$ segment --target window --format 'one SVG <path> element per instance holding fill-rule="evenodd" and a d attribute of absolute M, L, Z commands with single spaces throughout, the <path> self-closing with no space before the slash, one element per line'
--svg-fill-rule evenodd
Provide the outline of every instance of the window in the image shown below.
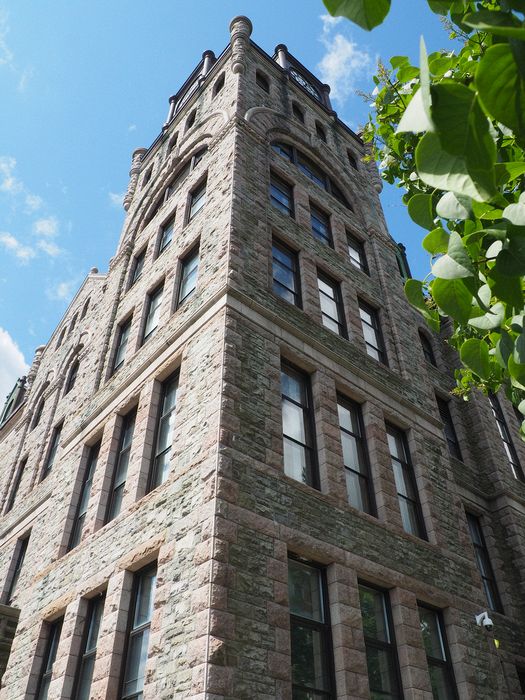
<path fill-rule="evenodd" d="M 316 128 L 316 134 L 318 138 L 322 141 L 326 143 L 327 139 L 326 137 L 326 133 L 324 128 L 317 120 L 315 124 Z"/>
<path fill-rule="evenodd" d="M 289 302 L 299 307 L 301 306 L 300 284 L 298 260 L 297 254 L 282 244 L 274 241 L 272 247 L 272 257 L 273 289 L 274 293 Z"/>
<path fill-rule="evenodd" d="M 195 291 L 197 282 L 199 259 L 199 246 L 197 245 L 181 262 L 181 273 L 177 305 L 178 307 L 187 300 L 190 295 Z"/>
<path fill-rule="evenodd" d="M 403 527 L 406 532 L 426 539 L 425 530 L 413 470 L 410 459 L 406 437 L 402 431 L 391 425 L 387 425 L 387 435 L 398 498 Z"/>
<path fill-rule="evenodd" d="M 134 285 L 138 280 L 141 277 L 144 266 L 146 254 L 146 248 L 138 254 L 138 255 L 134 257 L 133 263 L 130 283 L 130 287 Z"/>
<path fill-rule="evenodd" d="M 459 443 L 450 411 L 449 402 L 436 395 L 436 400 L 440 416 L 443 423 L 443 430 L 447 442 L 449 453 L 454 457 L 462 461 L 462 457 Z"/>
<path fill-rule="evenodd" d="M 160 314 L 160 310 L 163 294 L 163 285 L 161 285 L 148 295 L 147 304 L 147 311 L 143 335 L 143 343 L 147 341 L 152 335 L 158 326 Z"/>
<path fill-rule="evenodd" d="M 387 365 L 387 360 L 381 331 L 378 318 L 378 312 L 373 308 L 361 300 L 358 300 L 359 306 L 359 312 L 362 324 L 362 329 L 366 347 L 367 354 L 382 363 Z"/>
<path fill-rule="evenodd" d="M 79 314 L 75 313 L 71 321 L 69 328 L 68 334 L 71 334 L 74 329 L 76 325 L 78 315 Z"/>
<path fill-rule="evenodd" d="M 418 331 L 421 344 L 425 360 L 434 366 L 437 366 L 431 342 L 427 335 L 423 331 Z"/>
<path fill-rule="evenodd" d="M 491 565 L 488 551 L 481 526 L 480 519 L 476 516 L 470 513 L 466 513 L 469 530 L 475 553 L 476 562 L 481 578 L 488 604 L 491 610 L 498 612 L 503 613 L 503 609 L 500 598 L 493 570 Z"/>
<path fill-rule="evenodd" d="M 389 600 L 386 592 L 372 587 L 366 584 L 359 584 L 359 594 L 366 653 L 369 685 L 371 698 L 385 700 L 399 700 L 403 697 L 399 675 L 399 669 Z"/>
<path fill-rule="evenodd" d="M 15 476 L 5 509 L 5 513 L 8 513 L 13 507 L 15 503 L 18 493 L 24 472 L 27 464 L 27 457 L 21 461 L 19 466 L 16 472 Z"/>
<path fill-rule="evenodd" d="M 81 540 L 87 512 L 91 489 L 101 444 L 100 441 L 89 448 L 87 462 L 83 477 L 81 489 L 73 527 L 68 547 L 68 552 L 78 545 Z"/>
<path fill-rule="evenodd" d="M 365 254 L 363 241 L 362 242 L 347 232 L 347 240 L 350 262 L 356 267 L 367 274 L 369 273 L 368 266 Z"/>
<path fill-rule="evenodd" d="M 190 198 L 189 221 L 198 213 L 198 211 L 202 208 L 206 202 L 206 188 L 207 182 L 205 178 L 190 194 Z"/>
<path fill-rule="evenodd" d="M 37 406 L 33 419 L 31 429 L 33 429 L 37 427 L 41 419 L 45 403 L 45 399 L 41 397 L 40 401 Z"/>
<path fill-rule="evenodd" d="M 48 631 L 48 636 L 46 648 L 44 656 L 42 660 L 42 665 L 38 685 L 38 689 L 36 695 L 36 700 L 47 700 L 50 685 L 52 677 L 53 666 L 55 661 L 63 623 L 63 617 L 51 623 L 46 623 Z"/>
<path fill-rule="evenodd" d="M 84 304 L 80 317 L 80 320 L 84 319 L 86 315 L 89 308 L 90 302 L 90 298 L 88 298 Z"/>
<path fill-rule="evenodd" d="M 356 170 L 358 169 L 358 166 L 356 158 L 350 151 L 347 151 L 348 160 L 351 167 Z"/>
<path fill-rule="evenodd" d="M 97 645 L 105 602 L 105 595 L 100 595 L 89 601 L 82 644 L 80 662 L 77 672 L 74 691 L 72 697 L 76 700 L 90 700 L 90 694 L 97 649 Z"/>
<path fill-rule="evenodd" d="M 65 336 L 66 328 L 65 326 L 61 331 L 57 341 L 56 348 L 58 349 L 61 345 Z"/>
<path fill-rule="evenodd" d="M 332 645 L 325 571 L 319 567 L 288 558 L 291 641 L 292 673 L 292 695 L 294 700 L 323 699 L 332 700 L 334 696 Z"/>
<path fill-rule="evenodd" d="M 270 180 L 270 200 L 273 206 L 286 215 L 294 218 L 293 187 L 279 178 L 279 177 L 271 173 Z"/>
<path fill-rule="evenodd" d="M 65 390 L 64 394 L 68 394 L 73 388 L 75 384 L 77 377 L 79 369 L 79 362 L 77 359 L 73 364 L 70 370 L 66 383 Z"/>
<path fill-rule="evenodd" d="M 256 72 L 256 84 L 266 92 L 269 93 L 270 89 L 270 86 L 268 78 L 260 71 L 258 69 Z"/>
<path fill-rule="evenodd" d="M 341 396 L 338 396 L 338 410 L 340 433 L 347 491 L 348 501 L 352 506 L 362 511 L 372 514 L 374 513 L 373 502 L 366 445 L 364 434 L 361 410 L 359 405 Z"/>
<path fill-rule="evenodd" d="M 509 431 L 499 400 L 495 394 L 489 394 L 489 400 L 492 412 L 496 420 L 497 425 L 510 466 L 514 478 L 524 481 L 524 475 L 514 446 Z"/>
<path fill-rule="evenodd" d="M 16 552 L 15 554 L 16 558 L 15 564 L 10 583 L 5 597 L 6 605 L 11 605 L 18 583 L 23 566 L 29 542 L 29 534 L 17 541 Z"/>
<path fill-rule="evenodd" d="M 196 110 L 195 108 L 190 114 L 187 119 L 185 127 L 185 131 L 187 131 L 195 124 L 196 116 Z"/>
<path fill-rule="evenodd" d="M 191 169 L 193 170 L 203 159 L 207 152 L 207 146 L 204 146 L 204 147 L 195 152 L 191 160 Z"/>
<path fill-rule="evenodd" d="M 517 674 L 522 694 L 525 695 L 525 669 L 517 667 Z"/>
<path fill-rule="evenodd" d="M 168 144 L 168 150 L 171 151 L 174 149 L 177 144 L 178 140 L 178 132 L 175 132 L 175 133 L 171 138 Z"/>
<path fill-rule="evenodd" d="M 153 609 L 157 571 L 154 565 L 135 574 L 132 598 L 126 643 L 126 662 L 123 675 L 121 692 L 119 696 L 120 700 L 142 700 L 145 675 L 145 667 L 147 659 L 151 620 Z"/>
<path fill-rule="evenodd" d="M 418 609 L 420 621 L 420 625 L 429 671 L 433 696 L 434 700 L 455 700 L 457 696 L 452 666 L 449 655 L 442 616 L 439 611 L 419 604 Z"/>
<path fill-rule="evenodd" d="M 142 187 L 143 187 L 150 181 L 152 174 L 152 170 L 153 170 L 152 166 L 145 172 L 142 183 Z"/>
<path fill-rule="evenodd" d="M 343 337 L 346 337 L 346 330 L 344 318 L 344 313 L 341 296 L 340 285 L 324 274 L 318 271 L 318 284 L 321 312 L 323 325 Z"/>
<path fill-rule="evenodd" d="M 307 375 L 287 364 L 283 363 L 281 371 L 284 471 L 288 476 L 318 489 L 318 478 L 313 426 L 312 404 L 310 393 L 310 383 Z"/>
<path fill-rule="evenodd" d="M 330 218 L 326 213 L 310 204 L 311 226 L 312 234 L 316 239 L 329 246 L 333 246 L 330 223 Z"/>
<path fill-rule="evenodd" d="M 291 145 L 281 142 L 274 142 L 272 145 L 272 149 L 281 156 L 292 162 L 294 158 L 293 149 Z"/>
<path fill-rule="evenodd" d="M 113 477 L 107 514 L 105 523 L 113 519 L 120 513 L 122 504 L 129 463 L 131 446 L 136 418 L 136 408 L 123 417 L 120 435 L 119 445 L 113 472 Z"/>
<path fill-rule="evenodd" d="M 292 111 L 293 115 L 300 123 L 304 124 L 305 121 L 304 114 L 303 110 L 299 107 L 297 103 L 294 102 L 292 105 Z"/>
<path fill-rule="evenodd" d="M 175 217 L 172 217 L 167 223 L 162 226 L 160 234 L 158 249 L 159 256 L 164 250 L 172 241 L 175 221 Z"/>
<path fill-rule="evenodd" d="M 159 410 L 156 431 L 156 440 L 154 458 L 150 477 L 149 490 L 154 489 L 165 481 L 169 472 L 175 413 L 178 384 L 178 372 L 167 379 L 162 383 Z"/>
<path fill-rule="evenodd" d="M 214 97 L 221 91 L 224 86 L 225 82 L 225 75 L 223 72 L 217 79 L 214 84 L 212 92 L 212 97 Z"/>
<path fill-rule="evenodd" d="M 46 478 L 50 472 L 54 463 L 56 455 L 59 445 L 62 427 L 62 423 L 59 426 L 55 427 L 53 431 L 49 448 L 44 466 L 42 477 L 42 480 Z"/>
<path fill-rule="evenodd" d="M 124 363 L 126 350 L 131 328 L 131 323 L 132 319 L 130 318 L 118 327 L 118 340 L 114 358 L 112 373 L 113 373 L 119 369 L 122 365 Z"/>

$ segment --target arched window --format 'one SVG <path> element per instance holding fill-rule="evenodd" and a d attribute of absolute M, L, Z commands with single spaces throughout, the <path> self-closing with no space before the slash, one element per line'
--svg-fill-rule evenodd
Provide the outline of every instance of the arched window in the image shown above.
<path fill-rule="evenodd" d="M 177 144 L 178 140 L 178 132 L 175 132 L 175 133 L 171 138 L 168 145 L 168 151 L 170 152 L 174 149 Z"/>
<path fill-rule="evenodd" d="M 154 167 L 150 166 L 144 175 L 142 183 L 142 187 L 143 187 L 150 181 L 152 173 L 153 168 Z"/>
<path fill-rule="evenodd" d="M 293 115 L 300 123 L 304 124 L 305 120 L 304 113 L 303 111 L 296 102 L 292 102 L 292 111 Z"/>
<path fill-rule="evenodd" d="M 317 120 L 315 124 L 316 126 L 316 134 L 319 139 L 326 143 L 327 139 L 326 137 L 326 133 L 324 128 Z"/>
<path fill-rule="evenodd" d="M 187 118 L 185 127 L 185 131 L 188 131 L 195 123 L 197 110 L 195 109 L 194 109 Z"/>
<path fill-rule="evenodd" d="M 31 429 L 33 429 L 37 427 L 41 419 L 45 403 L 45 399 L 46 398 L 42 397 L 37 405 L 37 407 L 33 417 L 32 426 L 31 424 Z"/>
<path fill-rule="evenodd" d="M 65 387 L 64 395 L 68 394 L 73 388 L 75 384 L 78 373 L 79 367 L 79 361 L 76 359 L 70 369 L 67 379 Z"/>
<path fill-rule="evenodd" d="M 430 340 L 424 331 L 418 330 L 421 344 L 423 351 L 424 356 L 427 361 L 434 366 L 437 366 L 435 356 L 433 350 L 432 344 Z"/>
<path fill-rule="evenodd" d="M 80 316 L 80 320 L 84 319 L 85 315 L 86 316 L 90 303 L 90 298 L 88 298 L 85 303 L 82 309 L 81 315 Z"/>
<path fill-rule="evenodd" d="M 217 79 L 214 84 L 212 92 L 212 97 L 214 97 L 221 91 L 224 86 L 225 82 L 225 75 L 223 72 Z"/>
<path fill-rule="evenodd" d="M 60 347 L 63 341 L 66 330 L 66 327 L 63 327 L 59 335 L 56 346 L 57 350 Z"/>
<path fill-rule="evenodd" d="M 72 319 L 70 324 L 68 334 L 71 334 L 74 329 L 76 325 L 78 315 L 76 312 Z"/>
<path fill-rule="evenodd" d="M 268 79 L 266 75 L 260 71 L 258 69 L 256 72 L 256 84 L 266 92 L 269 93 L 270 89 L 270 84 Z"/>
<path fill-rule="evenodd" d="M 354 155 L 349 151 L 347 151 L 347 154 L 350 165 L 353 169 L 358 169 L 358 166 L 357 161 Z"/>

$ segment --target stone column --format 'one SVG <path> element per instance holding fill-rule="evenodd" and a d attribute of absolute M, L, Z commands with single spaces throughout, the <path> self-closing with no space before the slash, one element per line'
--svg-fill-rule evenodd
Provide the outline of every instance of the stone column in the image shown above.
<path fill-rule="evenodd" d="M 136 189 L 141 166 L 141 162 L 145 153 L 148 150 L 144 148 L 139 148 L 134 151 L 132 157 L 132 165 L 129 174 L 130 178 L 125 196 L 123 202 L 124 209 L 128 211 Z"/>
<path fill-rule="evenodd" d="M 288 58 L 288 51 L 286 45 L 282 44 L 278 44 L 275 48 L 276 59 L 278 64 L 285 70 L 288 70 L 289 65 Z"/>
<path fill-rule="evenodd" d="M 249 38 L 252 32 L 253 27 L 251 22 L 246 16 L 237 16 L 230 22 L 230 39 L 232 50 L 232 71 L 236 74 L 244 74 L 246 68 L 245 59 L 249 42 Z"/>
<path fill-rule="evenodd" d="M 216 59 L 214 52 L 210 50 L 207 50 L 202 53 L 203 65 L 201 72 L 201 77 L 205 77 L 215 63 Z"/>

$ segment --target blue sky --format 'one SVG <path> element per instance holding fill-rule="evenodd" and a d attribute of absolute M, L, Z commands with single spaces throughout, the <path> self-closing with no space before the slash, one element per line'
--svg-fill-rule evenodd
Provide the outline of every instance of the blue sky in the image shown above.
<path fill-rule="evenodd" d="M 333 107 L 353 129 L 364 123 L 370 107 L 354 93 L 356 89 L 371 92 L 373 71 L 379 57 L 386 61 L 393 55 L 408 55 L 417 60 L 419 36 L 423 34 L 430 52 L 448 45 L 446 34 L 423 0 L 394 0 L 391 14 L 384 25 L 368 34 L 344 20 L 336 23 L 321 19 L 326 13 L 321 0 L 216 0 L 186 1 L 93 0 L 89 2 L 16 0 L 0 0 L 0 335 L 0 404 L 17 377 L 24 373 L 37 345 L 46 343 L 86 274 L 95 266 L 104 272 L 116 247 L 124 217 L 120 201 L 127 184 L 131 153 L 137 147 L 150 145 L 159 132 L 168 112 L 168 97 L 177 90 L 207 48 L 219 54 L 229 41 L 228 23 L 237 14 L 249 15 L 254 25 L 253 39 L 270 54 L 277 43 L 285 43 L 293 54 L 332 87 Z M 401 202 L 401 191 L 390 187 L 383 192 L 383 204 L 392 235 L 407 246 L 414 275 L 426 274 L 428 262 L 421 248 L 422 229 L 411 223 Z"/>

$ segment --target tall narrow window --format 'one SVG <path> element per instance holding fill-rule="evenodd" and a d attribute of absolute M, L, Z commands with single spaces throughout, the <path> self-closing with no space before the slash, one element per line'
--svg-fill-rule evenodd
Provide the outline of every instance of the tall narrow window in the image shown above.
<path fill-rule="evenodd" d="M 110 498 L 106 520 L 108 522 L 113 519 L 120 513 L 122 504 L 130 457 L 131 446 L 135 424 L 136 412 L 135 408 L 123 418 L 120 436 L 119 446 L 114 467 Z"/>
<path fill-rule="evenodd" d="M 390 608 L 388 596 L 386 592 L 361 584 L 359 590 L 367 662 L 370 697 L 379 700 L 397 700 L 403 697 L 399 675 L 399 669 Z"/>
<path fill-rule="evenodd" d="M 330 223 L 330 218 L 326 213 L 312 205 L 310 206 L 311 220 L 311 226 L 312 234 L 316 239 L 329 246 L 333 246 Z"/>
<path fill-rule="evenodd" d="M 146 248 L 134 258 L 130 283 L 130 287 L 133 286 L 140 277 L 142 273 L 144 266 L 146 254 Z"/>
<path fill-rule="evenodd" d="M 475 553 L 476 561 L 489 607 L 496 612 L 504 613 L 494 574 L 491 564 L 480 521 L 478 517 L 470 513 L 466 513 L 469 530 Z"/>
<path fill-rule="evenodd" d="M 197 245 L 185 257 L 181 262 L 181 273 L 177 303 L 177 307 L 179 306 L 195 291 L 197 282 L 199 259 L 199 246 Z"/>
<path fill-rule="evenodd" d="M 170 464 L 171 450 L 173 438 L 173 427 L 175 416 L 176 401 L 178 386 L 178 373 L 176 373 L 162 383 L 159 411 L 156 432 L 156 440 L 155 451 L 151 473 L 149 488 L 152 489 L 163 483 L 166 479 L 168 475 Z"/>
<path fill-rule="evenodd" d="M 349 151 L 347 151 L 347 154 L 350 166 L 354 169 L 358 169 L 357 161 L 354 155 Z"/>
<path fill-rule="evenodd" d="M 75 384 L 78 375 L 79 367 L 79 363 L 77 359 L 73 364 L 69 372 L 67 379 L 64 393 L 67 394 L 72 390 Z"/>
<path fill-rule="evenodd" d="M 494 394 L 489 394 L 489 400 L 492 411 L 496 421 L 497 425 L 510 466 L 513 476 L 517 479 L 524 481 L 525 479 L 521 465 L 519 461 L 517 453 L 512 441 L 510 434 L 498 397 Z"/>
<path fill-rule="evenodd" d="M 195 108 L 190 114 L 187 119 L 185 126 L 185 131 L 188 131 L 195 123 L 197 110 Z"/>
<path fill-rule="evenodd" d="M 175 222 L 175 217 L 172 217 L 169 221 L 162 226 L 160 234 L 158 250 L 158 254 L 162 253 L 165 248 L 172 242 Z"/>
<path fill-rule="evenodd" d="M 318 286 L 320 303 L 323 325 L 343 337 L 346 337 L 346 328 L 344 318 L 344 313 L 341 296 L 340 285 L 321 272 L 318 272 Z"/>
<path fill-rule="evenodd" d="M 411 463 L 405 433 L 391 425 L 387 425 L 387 435 L 398 498 L 403 527 L 406 532 L 426 539 L 426 534 L 423 521 L 413 469 Z"/>
<path fill-rule="evenodd" d="M 55 460 L 57 451 L 59 446 L 62 428 L 62 424 L 55 427 L 53 431 L 43 471 L 42 478 L 43 480 L 47 477 L 51 470 Z"/>
<path fill-rule="evenodd" d="M 334 693 L 332 647 L 325 574 L 323 569 L 290 558 L 288 561 L 292 668 L 292 695 L 295 700 L 331 700 L 335 697 Z"/>
<path fill-rule="evenodd" d="M 125 360 L 125 356 L 131 328 L 132 319 L 130 318 L 118 327 L 118 338 L 113 365 L 113 372 L 117 371 L 123 364 Z"/>
<path fill-rule="evenodd" d="M 45 653 L 43 658 L 36 696 L 36 700 L 47 700 L 50 685 L 52 678 L 53 667 L 55 662 L 63 623 L 63 617 L 51 623 L 46 623 L 48 630 L 48 638 Z"/>
<path fill-rule="evenodd" d="M 425 359 L 428 362 L 434 366 L 437 366 L 431 342 L 425 333 L 419 330 L 419 334 L 421 345 Z"/>
<path fill-rule="evenodd" d="M 105 602 L 105 595 L 100 595 L 89 601 L 87 615 L 85 625 L 80 662 L 75 681 L 75 687 L 73 695 L 74 700 L 90 700 L 90 694 L 97 649 L 97 645 Z"/>
<path fill-rule="evenodd" d="M 191 193 L 190 196 L 190 204 L 189 215 L 188 220 L 191 220 L 204 205 L 206 201 L 206 192 L 207 182 L 205 178 Z"/>
<path fill-rule="evenodd" d="M 221 91 L 224 86 L 225 82 L 225 75 L 223 72 L 216 80 L 213 87 L 212 92 L 212 97 L 214 97 Z"/>
<path fill-rule="evenodd" d="M 6 505 L 5 509 L 5 513 L 8 513 L 13 507 L 15 503 L 20 487 L 23 476 L 27 463 L 27 456 L 20 463 L 16 472 Z"/>
<path fill-rule="evenodd" d="M 339 395 L 338 400 L 338 411 L 341 441 L 346 480 L 348 500 L 351 505 L 360 510 L 369 513 L 374 513 L 367 453 L 362 420 L 361 409 L 359 405 Z"/>
<path fill-rule="evenodd" d="M 316 121 L 315 125 L 316 127 L 316 134 L 318 138 L 322 141 L 326 143 L 327 139 L 326 137 L 326 133 L 324 128 L 320 123 Z"/>
<path fill-rule="evenodd" d="M 283 363 L 281 373 L 284 468 L 285 473 L 294 479 L 318 488 L 317 464 L 313 431 L 313 419 L 310 392 L 310 384 L 308 376 L 287 364 Z"/>
<path fill-rule="evenodd" d="M 299 270 L 297 254 L 282 244 L 274 241 L 272 247 L 273 292 L 293 304 L 300 307 L 301 305 Z"/>
<path fill-rule="evenodd" d="M 158 326 L 160 315 L 160 310 L 163 294 L 163 285 L 161 285 L 148 295 L 147 304 L 147 311 L 143 336 L 143 343 L 147 341 L 153 334 Z"/>
<path fill-rule="evenodd" d="M 31 426 L 31 430 L 38 426 L 39 423 L 41 419 L 45 404 L 45 399 L 41 398 L 38 404 L 35 412 L 34 415 Z"/>
<path fill-rule="evenodd" d="M 381 331 L 379 323 L 378 314 L 376 310 L 361 300 L 359 300 L 359 310 L 367 354 L 381 362 L 387 365 L 386 355 Z"/>
<path fill-rule="evenodd" d="M 256 73 L 256 84 L 266 92 L 269 93 L 270 88 L 268 79 L 261 71 L 257 70 Z"/>
<path fill-rule="evenodd" d="M 282 180 L 272 173 L 270 180 L 270 200 L 272 205 L 282 213 L 294 218 L 293 187 Z"/>
<path fill-rule="evenodd" d="M 443 423 L 443 429 L 450 454 L 457 459 L 462 460 L 462 456 L 458 440 L 448 402 L 437 395 L 436 400 L 440 416 Z"/>
<path fill-rule="evenodd" d="M 23 538 L 18 540 L 15 555 L 16 557 L 15 564 L 9 586 L 5 597 L 6 605 L 11 605 L 19 580 L 23 566 L 29 542 L 29 534 Z"/>
<path fill-rule="evenodd" d="M 298 104 L 294 102 L 292 105 L 292 111 L 293 115 L 300 123 L 304 124 L 305 121 L 304 114 L 303 110 L 300 108 Z"/>
<path fill-rule="evenodd" d="M 84 304 L 80 317 L 80 320 L 83 320 L 86 315 L 89 308 L 90 302 L 90 298 L 88 298 Z"/>
<path fill-rule="evenodd" d="M 350 261 L 355 267 L 368 274 L 368 267 L 364 249 L 364 244 L 359 240 L 350 234 L 347 233 L 348 254 L 349 254 Z"/>
<path fill-rule="evenodd" d="M 80 543 L 85 522 L 93 479 L 96 467 L 101 444 L 100 441 L 89 448 L 88 458 L 83 477 L 80 495 L 68 549 L 68 552 Z"/>
<path fill-rule="evenodd" d="M 420 626 L 427 658 L 433 696 L 434 700 L 456 700 L 457 694 L 452 665 L 450 660 L 442 616 L 439 611 L 419 604 L 418 609 L 420 621 Z"/>
<path fill-rule="evenodd" d="M 156 581 L 156 565 L 135 574 L 133 596 L 128 627 L 126 661 L 122 682 L 122 688 L 119 698 L 123 700 L 142 700 L 149 640 L 151 621 L 153 609 Z"/>

